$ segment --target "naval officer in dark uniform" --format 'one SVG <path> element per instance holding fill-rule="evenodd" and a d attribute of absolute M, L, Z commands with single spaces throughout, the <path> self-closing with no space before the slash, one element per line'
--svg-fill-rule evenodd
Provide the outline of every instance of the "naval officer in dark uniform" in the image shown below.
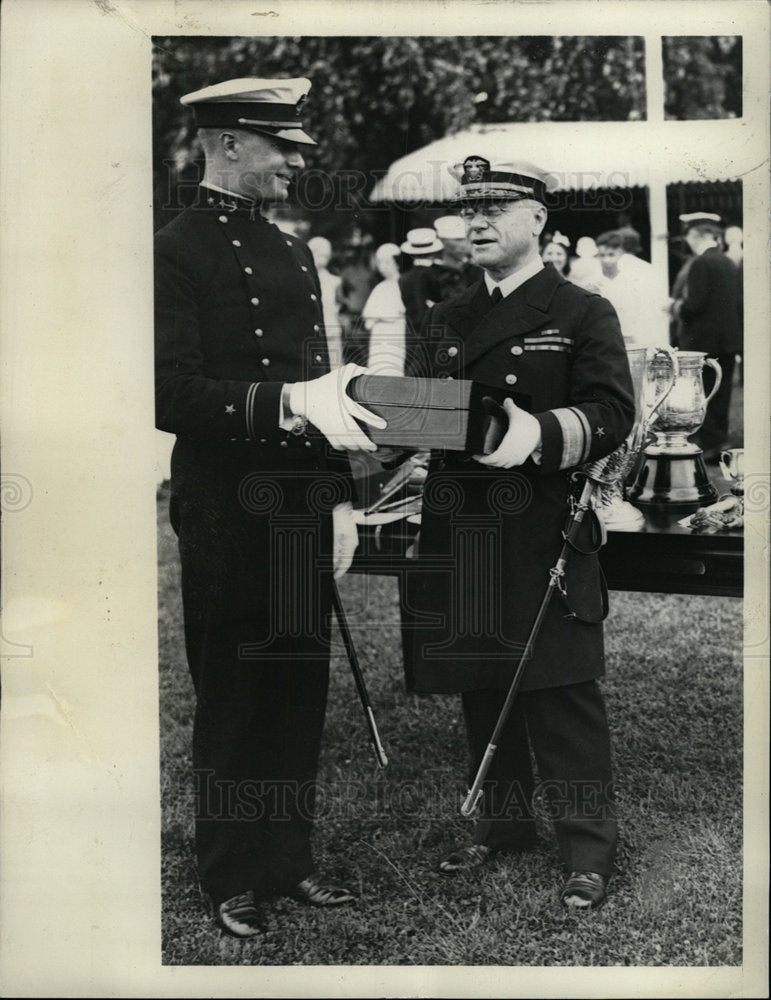
<path fill-rule="evenodd" d="M 692 439 L 704 450 L 704 462 L 717 464 L 721 450 L 728 445 L 730 404 L 736 356 L 742 345 L 740 298 L 735 266 L 718 245 L 723 233 L 721 216 L 710 213 L 691 213 L 680 216 L 685 240 L 693 255 L 689 260 L 684 281 L 678 277 L 673 309 L 679 321 L 678 346 L 682 351 L 699 351 L 718 361 L 722 375 L 720 386 L 707 405 L 704 422 Z M 712 391 L 715 380 L 714 369 L 705 369 L 704 390 L 707 395 Z"/>
<path fill-rule="evenodd" d="M 354 898 L 346 887 L 329 884 L 315 873 L 310 845 L 316 772 L 327 695 L 332 578 L 346 570 L 356 543 L 356 529 L 349 512 L 347 464 L 334 461 L 343 450 L 375 450 L 355 419 L 380 423 L 345 395 L 346 382 L 361 369 L 352 364 L 330 372 L 323 329 L 321 290 L 311 254 L 302 243 L 265 221 L 262 205 L 283 202 L 303 162 L 302 151 L 316 144 L 303 129 L 300 113 L 311 83 L 304 79 L 239 79 L 211 86 L 181 99 L 194 110 L 207 165 L 197 201 L 156 235 L 156 426 L 176 435 L 171 478 L 171 519 L 179 538 L 187 657 L 197 698 L 193 740 L 198 874 L 221 929 L 244 938 L 261 931 L 261 899 L 284 894 L 317 906 L 339 905 Z"/>
<path fill-rule="evenodd" d="M 430 361 L 426 375 L 477 380 L 504 397 L 509 429 L 497 450 L 486 457 L 434 452 L 424 490 L 418 571 L 406 580 L 409 605 L 414 614 L 412 660 L 416 693 L 461 693 L 470 751 L 470 779 L 475 776 L 562 546 L 572 488 L 571 471 L 609 453 L 624 441 L 634 420 L 634 396 L 623 339 L 615 311 L 608 301 L 571 283 L 541 261 L 538 242 L 546 220 L 547 175 L 528 163 L 493 164 L 481 156 L 469 156 L 458 168 L 460 213 L 466 224 L 474 262 L 484 269 L 484 277 L 460 295 L 436 305 L 425 319 L 422 342 Z M 617 843 L 608 725 L 597 679 L 603 674 L 603 591 L 596 554 L 570 553 L 565 599 L 552 601 L 488 774 L 473 842 L 449 853 L 438 866 L 447 876 L 486 865 L 498 852 L 520 851 L 537 843 L 532 801 L 535 789 L 528 739 L 534 752 L 566 874 L 560 900 L 570 908 L 595 908 L 604 901 Z M 578 546 L 590 553 L 598 544 L 588 537 Z"/>

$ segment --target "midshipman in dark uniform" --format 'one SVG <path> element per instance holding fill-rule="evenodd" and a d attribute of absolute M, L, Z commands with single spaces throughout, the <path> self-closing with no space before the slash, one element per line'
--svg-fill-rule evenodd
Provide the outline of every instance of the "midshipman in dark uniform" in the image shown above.
<path fill-rule="evenodd" d="M 492 164 L 481 156 L 469 156 L 459 168 L 458 206 L 466 223 L 474 262 L 484 269 L 484 278 L 430 311 L 420 341 L 429 358 L 428 376 L 473 379 L 519 401 L 505 400 L 509 430 L 494 454 L 475 458 L 451 452 L 433 454 L 424 491 L 418 571 L 408 583 L 408 603 L 415 614 L 413 653 L 414 691 L 426 693 L 461 693 L 470 750 L 470 777 L 475 776 L 563 543 L 571 490 L 571 470 L 610 453 L 625 440 L 634 420 L 634 397 L 624 344 L 615 310 L 605 299 L 566 280 L 539 259 L 539 237 L 546 221 L 547 175 L 529 163 Z M 537 843 L 532 801 L 534 786 L 528 735 L 554 823 L 566 877 L 560 896 L 566 907 L 591 908 L 603 903 L 616 852 L 617 826 L 613 799 L 609 735 L 603 702 L 596 680 L 603 672 L 603 599 L 597 555 L 573 552 L 567 570 L 568 603 L 552 601 L 483 789 L 481 814 L 472 843 L 447 854 L 438 869 L 448 875 L 486 865 L 498 852 L 523 850 Z"/>
<path fill-rule="evenodd" d="M 332 577 L 348 568 L 357 528 L 349 517 L 347 464 L 335 465 L 336 451 L 375 448 L 353 418 L 379 422 L 345 395 L 346 381 L 360 370 L 352 364 L 330 372 L 323 329 L 321 293 L 311 254 L 304 244 L 265 221 L 260 206 L 284 201 L 297 172 L 304 166 L 302 150 L 316 144 L 302 128 L 301 109 L 311 83 L 303 79 L 239 79 L 206 88 L 181 99 L 195 111 L 207 166 L 197 201 L 156 235 L 156 426 L 178 436 L 172 457 L 171 518 L 179 537 L 187 657 L 197 697 L 193 742 L 198 873 L 220 928 L 241 938 L 260 932 L 260 900 L 278 893 L 318 906 L 338 905 L 354 898 L 348 888 L 329 884 L 315 874 L 310 846 L 316 770 L 327 695 Z"/>

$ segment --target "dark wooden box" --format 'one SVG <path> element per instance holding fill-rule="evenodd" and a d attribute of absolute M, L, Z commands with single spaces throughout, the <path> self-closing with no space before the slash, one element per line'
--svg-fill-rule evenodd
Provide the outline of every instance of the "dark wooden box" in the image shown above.
<path fill-rule="evenodd" d="M 529 409 L 529 400 L 520 395 L 491 388 L 470 380 L 436 379 L 392 376 L 360 375 L 350 381 L 348 391 L 352 398 L 387 421 L 387 426 L 382 430 L 363 424 L 371 439 L 379 445 L 425 450 L 442 449 L 487 455 L 496 449 L 508 426 L 508 419 L 500 404 L 507 395 L 524 409 Z"/>

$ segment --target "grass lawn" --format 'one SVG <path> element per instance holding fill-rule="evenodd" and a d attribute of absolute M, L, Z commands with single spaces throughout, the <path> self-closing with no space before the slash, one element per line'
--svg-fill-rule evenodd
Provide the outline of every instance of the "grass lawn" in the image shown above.
<path fill-rule="evenodd" d="M 162 799 L 163 962 L 175 965 L 269 965 L 720 966 L 742 963 L 742 603 L 736 599 L 614 593 L 606 629 L 607 671 L 604 687 L 613 736 L 621 826 L 621 846 L 608 904 L 597 914 L 571 915 L 560 908 L 556 894 L 558 871 L 555 840 L 544 811 L 538 816 L 544 845 L 525 856 L 502 858 L 479 876 L 448 880 L 432 871 L 438 856 L 469 833 L 469 822 L 458 815 L 465 789 L 465 735 L 456 697 L 415 697 L 404 693 L 395 579 L 348 575 L 340 585 L 390 764 L 382 772 L 375 763 L 348 663 L 337 634 L 322 759 L 315 847 L 319 870 L 348 879 L 362 896 L 356 905 L 325 913 L 283 899 L 270 908 L 267 933 L 257 941 L 241 942 L 219 936 L 197 890 L 192 837 L 192 785 L 190 751 L 193 696 L 184 658 L 175 538 L 167 522 L 167 492 L 161 488 L 158 502 Z"/>

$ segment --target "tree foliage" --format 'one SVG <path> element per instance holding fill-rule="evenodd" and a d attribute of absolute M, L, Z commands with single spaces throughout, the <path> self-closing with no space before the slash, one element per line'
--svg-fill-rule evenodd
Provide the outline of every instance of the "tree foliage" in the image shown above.
<path fill-rule="evenodd" d="M 742 117 L 742 38 L 738 36 L 671 36 L 663 38 L 663 55 L 665 94 L 665 118 L 672 120 L 691 120 Z"/>
<path fill-rule="evenodd" d="M 321 207 L 315 212 L 314 229 L 334 237 L 367 215 L 366 195 L 393 161 L 438 138 L 478 122 L 634 120 L 645 117 L 644 45 L 642 37 L 539 36 L 409 37 L 367 36 L 156 37 L 153 69 L 156 224 L 160 225 L 186 202 L 186 189 L 198 183 L 200 154 L 191 113 L 178 102 L 183 94 L 227 78 L 307 76 L 312 82 L 307 108 L 307 129 L 320 143 L 308 156 L 309 195 L 315 186 Z M 667 116 L 673 118 L 724 117 L 741 113 L 741 38 L 676 37 L 663 39 Z M 337 196 L 351 181 L 356 180 L 356 198 Z"/>
<path fill-rule="evenodd" d="M 196 159 L 200 157 L 190 112 L 178 103 L 181 95 L 222 79 L 253 76 L 266 77 L 307 76 L 313 82 L 307 109 L 307 129 L 320 142 L 310 161 L 331 176 L 342 170 L 368 178 L 367 191 L 391 162 L 439 137 L 478 122 L 564 120 L 622 120 L 644 116 L 643 48 L 641 38 L 572 36 L 504 37 L 226 37 L 189 36 L 156 38 L 153 76 L 156 202 L 178 209 L 177 185 L 186 178 L 197 177 Z"/>

